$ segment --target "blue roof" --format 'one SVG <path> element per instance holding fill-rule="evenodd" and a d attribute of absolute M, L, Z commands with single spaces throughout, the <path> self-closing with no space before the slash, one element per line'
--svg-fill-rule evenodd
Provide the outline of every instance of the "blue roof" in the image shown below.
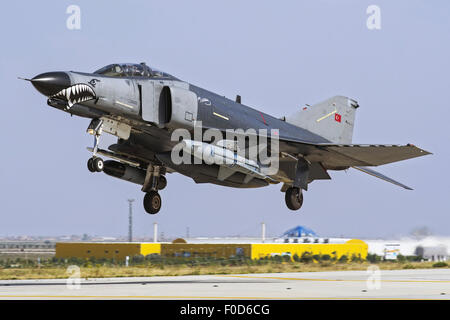
<path fill-rule="evenodd" d="M 303 226 L 299 225 L 285 232 L 281 237 L 298 237 L 313 236 L 317 236 L 317 234 L 312 230 Z"/>

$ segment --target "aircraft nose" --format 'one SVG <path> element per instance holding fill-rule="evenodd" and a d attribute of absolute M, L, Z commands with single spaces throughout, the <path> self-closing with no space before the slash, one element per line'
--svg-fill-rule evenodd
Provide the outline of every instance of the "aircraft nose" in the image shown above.
<path fill-rule="evenodd" d="M 43 73 L 38 75 L 31 79 L 33 86 L 41 93 L 47 96 L 51 96 L 68 87 L 71 86 L 71 81 L 69 75 L 65 72 L 49 72 Z"/>

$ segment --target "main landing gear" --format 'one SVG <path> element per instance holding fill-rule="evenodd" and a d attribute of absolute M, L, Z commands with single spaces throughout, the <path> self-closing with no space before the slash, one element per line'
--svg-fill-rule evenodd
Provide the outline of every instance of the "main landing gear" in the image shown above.
<path fill-rule="evenodd" d="M 297 159 L 296 169 L 295 172 L 295 176 L 293 180 L 292 185 L 283 185 L 282 191 L 285 191 L 285 201 L 288 208 L 292 210 L 298 210 L 302 207 L 303 201 L 303 197 L 302 190 L 307 190 L 309 181 L 309 169 L 311 164 L 308 160 L 303 157 Z"/>
<path fill-rule="evenodd" d="M 164 175 L 165 173 L 165 167 L 149 164 L 147 170 L 145 179 L 142 191 L 146 192 L 143 201 L 143 205 L 146 212 L 150 214 L 155 214 L 159 212 L 161 208 L 162 202 L 161 198 L 158 192 L 159 190 L 163 190 L 167 185 L 167 180 Z"/>
<path fill-rule="evenodd" d="M 158 192 L 156 191 L 151 191 L 147 193 L 146 193 L 143 200 L 143 203 L 145 211 L 150 214 L 155 214 L 159 212 L 162 204 L 161 198 Z"/>
<path fill-rule="evenodd" d="M 300 188 L 294 187 L 290 187 L 286 190 L 285 195 L 285 201 L 288 208 L 292 210 L 299 210 L 301 207 L 303 203 L 303 198 L 302 189 Z"/>

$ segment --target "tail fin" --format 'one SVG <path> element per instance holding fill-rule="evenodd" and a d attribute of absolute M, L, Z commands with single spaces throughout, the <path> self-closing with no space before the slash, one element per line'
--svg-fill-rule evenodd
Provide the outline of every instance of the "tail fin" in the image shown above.
<path fill-rule="evenodd" d="M 313 133 L 317 134 L 334 143 L 343 144 L 351 144 L 352 139 L 355 115 L 355 111 L 359 106 L 355 100 L 342 96 L 336 96 L 311 106 L 306 106 L 300 111 L 286 118 L 286 122 L 305 129 Z"/>

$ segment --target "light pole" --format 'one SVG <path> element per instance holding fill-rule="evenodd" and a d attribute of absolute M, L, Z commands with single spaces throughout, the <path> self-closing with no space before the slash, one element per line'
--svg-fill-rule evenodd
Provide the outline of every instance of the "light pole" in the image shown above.
<path fill-rule="evenodd" d="M 266 226 L 264 222 L 261 223 L 262 229 L 262 243 L 266 242 L 265 241 L 266 235 Z"/>
<path fill-rule="evenodd" d="M 158 224 L 155 222 L 154 225 L 154 241 L 156 244 L 157 240 Z"/>
<path fill-rule="evenodd" d="M 129 205 L 129 224 L 128 237 L 128 241 L 130 242 L 134 241 L 132 239 L 132 203 L 136 200 L 134 199 L 128 199 Z"/>

